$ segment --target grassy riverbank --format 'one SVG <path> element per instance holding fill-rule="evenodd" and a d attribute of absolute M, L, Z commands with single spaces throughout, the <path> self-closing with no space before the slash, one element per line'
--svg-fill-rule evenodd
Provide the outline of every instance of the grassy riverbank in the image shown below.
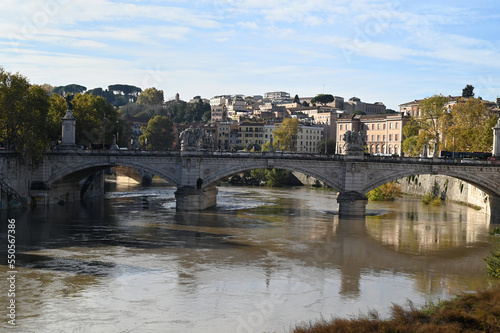
<path fill-rule="evenodd" d="M 500 332 L 500 283 L 491 288 L 472 293 L 463 294 L 449 301 L 443 301 L 436 304 L 431 303 L 417 310 L 411 303 L 406 306 L 393 305 L 390 319 L 381 319 L 375 311 L 367 314 L 349 318 L 334 318 L 329 321 L 322 320 L 315 323 L 304 323 L 294 328 L 293 333 L 353 332 L 454 332 Z"/>

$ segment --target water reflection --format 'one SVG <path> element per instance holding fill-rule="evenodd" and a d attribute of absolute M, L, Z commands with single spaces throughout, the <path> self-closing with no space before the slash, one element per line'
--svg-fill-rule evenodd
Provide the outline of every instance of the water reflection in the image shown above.
<path fill-rule="evenodd" d="M 19 319 L 23 332 L 82 331 L 102 332 L 147 331 L 180 332 L 285 331 L 297 321 L 317 319 L 322 316 L 355 314 L 373 308 L 388 315 L 389 305 L 411 299 L 417 306 L 429 298 L 446 298 L 464 290 L 475 290 L 486 282 L 482 258 L 489 254 L 492 239 L 487 234 L 489 226 L 482 213 L 467 207 L 451 204 L 441 207 L 422 206 L 416 198 L 405 198 L 394 203 L 368 204 L 372 213 L 390 213 L 358 219 L 346 219 L 332 213 L 336 211 L 335 193 L 303 189 L 220 188 L 217 209 L 198 213 L 175 212 L 174 188 L 114 185 L 115 189 L 104 201 L 37 209 L 21 212 L 9 212 L 9 218 L 16 218 L 19 280 Z M 1 229 L 5 238 L 7 214 L 3 212 Z M 0 295 L 0 302 L 4 303 L 5 295 Z"/>

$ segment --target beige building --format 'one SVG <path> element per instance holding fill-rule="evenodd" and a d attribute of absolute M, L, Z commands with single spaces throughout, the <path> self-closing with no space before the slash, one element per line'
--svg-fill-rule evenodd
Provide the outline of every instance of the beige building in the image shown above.
<path fill-rule="evenodd" d="M 225 105 L 221 105 L 212 105 L 211 108 L 211 122 L 223 122 L 227 121 L 228 117 L 227 116 L 227 109 Z"/>
<path fill-rule="evenodd" d="M 357 132 L 361 132 L 366 135 L 366 140 L 367 152 L 373 155 L 378 154 L 395 154 L 400 155 L 402 151 L 402 143 L 404 138 L 402 129 L 409 120 L 410 116 L 399 114 L 363 115 L 341 114 L 337 120 L 337 153 L 342 154 L 344 142 L 342 138 L 346 131 L 350 130 Z"/>
<path fill-rule="evenodd" d="M 261 147 L 265 144 L 264 133 L 264 128 L 265 122 L 254 122 L 246 121 L 239 124 L 239 128 L 237 145 L 244 148 L 248 148 L 254 145 L 258 145 Z"/>

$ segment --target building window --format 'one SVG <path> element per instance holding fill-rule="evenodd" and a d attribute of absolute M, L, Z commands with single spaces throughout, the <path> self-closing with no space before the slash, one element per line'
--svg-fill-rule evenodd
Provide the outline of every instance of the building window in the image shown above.
<path fill-rule="evenodd" d="M 384 131 L 386 128 L 386 124 L 384 122 L 383 127 Z"/>
<path fill-rule="evenodd" d="M 377 135 L 377 141 L 380 141 L 380 135 Z"/>
<path fill-rule="evenodd" d="M 389 125 L 389 129 L 392 129 L 392 122 L 390 122 Z"/>
<path fill-rule="evenodd" d="M 398 129 L 398 123 L 396 121 L 395 126 L 395 128 Z"/>
<path fill-rule="evenodd" d="M 389 134 L 389 141 L 392 141 L 392 134 Z"/>
<path fill-rule="evenodd" d="M 383 141 L 386 141 L 386 135 L 383 135 Z"/>
<path fill-rule="evenodd" d="M 343 125 L 341 123 L 340 127 L 340 130 L 343 130 Z"/>
<path fill-rule="evenodd" d="M 374 141 L 374 135 L 371 135 L 371 141 Z"/>
<path fill-rule="evenodd" d="M 377 130 L 380 130 L 380 124 L 377 124 Z"/>
<path fill-rule="evenodd" d="M 398 141 L 398 134 L 395 134 L 395 141 Z"/>

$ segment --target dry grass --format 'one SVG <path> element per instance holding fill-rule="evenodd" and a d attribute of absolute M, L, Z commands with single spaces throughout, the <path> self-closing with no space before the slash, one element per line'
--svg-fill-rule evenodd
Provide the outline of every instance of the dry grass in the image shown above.
<path fill-rule="evenodd" d="M 328 322 L 322 320 L 316 323 L 304 323 L 296 327 L 292 332 L 297 333 L 320 333 L 333 332 L 337 333 L 388 332 L 438 332 L 442 333 L 471 332 L 500 332 L 500 285 L 494 288 L 479 291 L 472 294 L 464 294 L 449 301 L 443 301 L 436 305 L 431 303 L 421 309 L 416 308 L 410 303 L 405 307 L 393 304 L 391 318 L 383 320 L 375 311 L 349 319 L 335 318 Z"/>

